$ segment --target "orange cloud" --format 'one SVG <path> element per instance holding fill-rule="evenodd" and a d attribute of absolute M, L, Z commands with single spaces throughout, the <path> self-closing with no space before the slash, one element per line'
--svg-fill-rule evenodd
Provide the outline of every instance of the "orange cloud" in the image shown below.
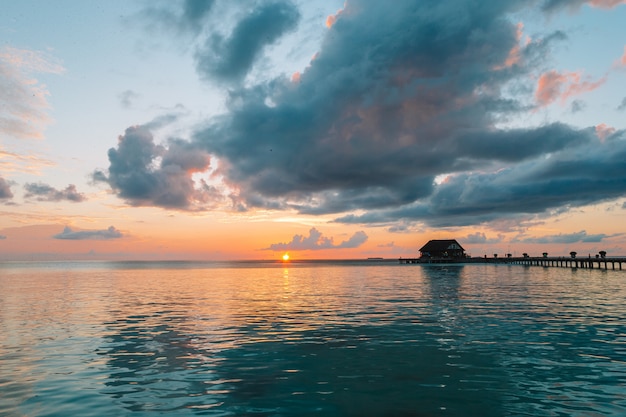
<path fill-rule="evenodd" d="M 606 76 L 596 81 L 582 80 L 581 72 L 567 72 L 561 73 L 555 70 L 553 70 L 542 74 L 539 79 L 535 93 L 535 97 L 540 106 L 544 106 L 548 105 L 559 99 L 563 102 L 573 96 L 594 90 L 606 82 Z"/>
<path fill-rule="evenodd" d="M 327 28 L 331 28 L 335 23 L 340 16 L 344 11 L 346 7 L 345 3 L 343 8 L 338 10 L 334 15 L 329 15 L 326 20 L 326 24 Z"/>
<path fill-rule="evenodd" d="M 626 46 L 624 46 L 624 52 L 620 60 L 620 64 L 623 66 L 626 66 Z"/>
<path fill-rule="evenodd" d="M 19 172 L 35 174 L 40 174 L 42 169 L 55 165 L 55 163 L 33 152 L 25 155 L 6 151 L 0 147 L 0 172 Z"/>
<path fill-rule="evenodd" d="M 337 16 L 338 14 L 334 15 L 329 15 L 326 20 L 326 26 L 327 28 L 331 28 L 334 24 L 336 22 Z"/>
<path fill-rule="evenodd" d="M 521 41 L 522 39 L 524 26 L 522 22 L 517 23 L 516 36 L 516 45 L 510 50 L 508 55 L 503 65 L 501 65 L 495 68 L 497 70 L 510 67 L 514 65 L 519 62 L 520 58 L 521 46 Z M 527 37 L 525 43 L 526 46 L 530 43 L 530 39 L 531 38 Z"/>

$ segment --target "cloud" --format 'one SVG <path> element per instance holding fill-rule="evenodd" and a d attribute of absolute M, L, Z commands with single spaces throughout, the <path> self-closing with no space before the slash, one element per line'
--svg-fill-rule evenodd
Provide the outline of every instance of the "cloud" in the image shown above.
<path fill-rule="evenodd" d="M 548 105 L 557 100 L 564 102 L 572 96 L 595 90 L 607 81 L 605 76 L 596 81 L 582 80 L 582 75 L 578 72 L 561 73 L 555 70 L 551 70 L 542 74 L 539 78 L 535 95 L 537 102 L 542 106 Z"/>
<path fill-rule="evenodd" d="M 266 48 L 275 43 L 285 34 L 296 28 L 300 18 L 300 12 L 290 0 L 276 0 L 264 2 L 249 2 L 245 3 L 227 2 L 217 2 L 213 0 L 187 0 L 181 3 L 173 1 L 166 5 L 150 6 L 142 11 L 139 17 L 148 24 L 148 28 L 154 32 L 173 32 L 182 37 L 185 47 L 195 51 L 194 56 L 198 73 L 207 80 L 215 80 L 221 83 L 235 83 L 244 79 L 251 70 Z M 233 27 L 229 32 L 226 27 Z"/>
<path fill-rule="evenodd" d="M 6 180 L 4 178 L 0 177 L 0 200 L 13 198 L 13 194 L 10 188 L 10 183 Z"/>
<path fill-rule="evenodd" d="M 622 101 L 618 107 L 617 108 L 618 111 L 621 111 L 626 110 L 626 98 L 625 96 L 622 100 Z"/>
<path fill-rule="evenodd" d="M 4 240 L 7 239 L 7 236 L 3 235 L 0 235 L 0 240 Z"/>
<path fill-rule="evenodd" d="M 118 93 L 118 98 L 122 107 L 124 108 L 128 108 L 132 107 L 134 101 L 138 98 L 139 98 L 139 94 L 131 90 L 126 90 L 119 94 Z"/>
<path fill-rule="evenodd" d="M 75 185 L 71 184 L 67 186 L 64 190 L 58 190 L 44 183 L 28 183 L 23 186 L 26 191 L 25 198 L 34 198 L 38 201 L 47 201 L 56 202 L 64 200 L 75 202 L 81 202 L 86 200 L 85 195 L 77 191 Z"/>
<path fill-rule="evenodd" d="M 202 21 L 208 14 L 214 6 L 215 0 L 185 0 L 183 4 L 183 12 L 181 16 L 181 21 L 189 25 L 190 24 L 195 27 L 200 26 Z"/>
<path fill-rule="evenodd" d="M 6 151 L 0 148 L 0 170 L 6 173 L 9 172 L 16 172 L 25 173 L 40 174 L 41 169 L 56 165 L 53 162 L 33 152 L 29 152 L 27 155 L 23 155 L 13 152 Z"/>
<path fill-rule="evenodd" d="M 467 149 L 463 142 L 464 137 L 478 138 L 491 131 L 496 115 L 519 112 L 521 104 L 501 96 L 498 90 L 514 76 L 524 72 L 522 63 L 544 48 L 539 46 L 540 40 L 522 48 L 520 64 L 499 72 L 492 69 L 505 61 L 517 40 L 518 27 L 500 18 L 506 9 L 502 4 L 481 7 L 481 13 L 472 13 L 472 4 L 462 5 L 458 13 L 467 13 L 468 18 L 451 25 L 449 15 L 458 3 L 441 2 L 434 10 L 422 4 L 403 3 L 393 8 L 371 1 L 350 1 L 329 31 L 320 51 L 296 84 L 281 76 L 266 83 L 231 90 L 228 113 L 194 135 L 197 143 L 226 163 L 222 171 L 228 181 L 238 186 L 241 205 L 252 207 L 295 208 L 303 213 L 327 213 L 407 204 L 430 195 L 434 177 L 442 172 L 468 169 L 477 163 L 452 152 L 450 148 Z M 505 149 L 512 156 L 513 149 Z"/>
<path fill-rule="evenodd" d="M 587 107 L 586 103 L 580 100 L 573 100 L 571 104 L 570 110 L 573 115 L 582 111 Z"/>
<path fill-rule="evenodd" d="M 522 243 L 554 244 L 568 244 L 581 242 L 584 243 L 597 243 L 610 236 L 605 234 L 600 234 L 588 235 L 586 231 L 584 230 L 579 232 L 568 234 L 549 235 L 540 237 L 517 240 Z"/>
<path fill-rule="evenodd" d="M 215 0 L 186 0 L 175 3 L 171 2 L 166 6 L 156 6 L 152 5 L 142 11 L 139 17 L 148 23 L 149 28 L 157 32 L 174 30 L 180 34 L 185 34 L 190 33 L 194 35 L 200 34 L 204 26 L 206 25 L 212 9 L 214 8 Z M 177 7 L 172 8 L 170 4 L 176 4 Z M 179 3 L 182 7 L 178 7 Z"/>
<path fill-rule="evenodd" d="M 582 5 L 586 4 L 592 7 L 604 9 L 610 9 L 621 5 L 626 4 L 626 0 L 546 0 L 543 5 L 543 9 L 548 12 L 558 11 L 560 9 L 567 8 L 571 12 L 577 11 Z"/>
<path fill-rule="evenodd" d="M 620 5 L 626 5 L 626 0 L 587 0 L 585 1 L 593 7 L 608 9 L 616 7 Z"/>
<path fill-rule="evenodd" d="M 464 243 L 471 244 L 490 244 L 499 243 L 503 241 L 503 237 L 504 236 L 500 235 L 496 238 L 487 238 L 486 234 L 482 232 L 477 232 L 473 234 L 468 234 L 463 240 Z"/>
<path fill-rule="evenodd" d="M 597 135 L 601 141 L 603 141 L 607 138 L 615 134 L 617 131 L 616 129 L 603 123 L 596 126 L 595 125 L 595 130 Z"/>
<path fill-rule="evenodd" d="M 195 55 L 198 72 L 205 77 L 222 81 L 239 81 L 246 76 L 265 47 L 275 42 L 286 32 L 295 28 L 300 17 L 299 12 L 291 2 L 284 1 L 269 3 L 261 3 L 246 16 L 238 22 L 228 37 L 215 33 L 209 36 L 201 47 L 197 50 Z"/>
<path fill-rule="evenodd" d="M 291 241 L 287 243 L 278 243 L 272 244 L 264 250 L 280 251 L 293 250 L 313 250 L 336 249 L 340 249 L 357 248 L 367 241 L 368 237 L 363 231 L 358 231 L 348 239 L 336 245 L 332 237 L 324 237 L 315 227 L 309 230 L 309 236 L 295 235 Z"/>
<path fill-rule="evenodd" d="M 162 165 L 166 154 L 177 148 L 185 149 L 185 158 L 206 158 L 194 169 L 210 171 L 223 180 L 236 210 L 262 208 L 312 214 L 338 213 L 337 221 L 348 223 L 382 223 L 397 231 L 410 230 L 416 221 L 436 225 L 466 225 L 498 220 L 514 223 L 516 219 L 623 196 L 626 183 L 622 161 L 626 150 L 623 130 L 608 131 L 603 143 L 599 141 L 595 126 L 581 129 L 556 122 L 522 128 L 506 128 L 506 122 L 535 110 L 533 99 L 543 106 L 599 88 L 606 79 L 592 80 L 580 72 L 544 71 L 549 67 L 552 47 L 567 38 L 564 32 L 536 34 L 521 42 L 521 28 L 512 17 L 522 8 L 543 5 L 546 11 L 559 9 L 557 2 L 481 1 L 396 2 L 393 7 L 376 0 L 349 0 L 333 18 L 317 54 L 295 79 L 283 74 L 261 81 L 247 76 L 268 46 L 295 24 L 297 12 L 290 3 L 266 3 L 239 15 L 232 31 L 221 36 L 212 29 L 196 55 L 199 74 L 208 81 L 225 76 L 230 80 L 225 112 L 196 127 L 188 143 L 175 139 L 157 146 L 147 126 L 129 128 L 115 149 L 109 150 L 109 172 L 97 171 L 95 178 L 109 183 L 116 194 L 131 204 L 180 208 L 203 207 L 202 199 L 196 198 L 190 174 L 183 167 L 175 178 Z M 271 16 L 278 20 L 269 38 L 238 47 L 254 26 L 264 31 Z M 167 182 L 173 177 L 187 186 L 178 188 Z M 437 183 L 444 174 L 450 181 Z"/>
<path fill-rule="evenodd" d="M 126 129 L 125 134 L 119 137 L 117 148 L 110 148 L 108 154 L 110 165 L 107 171 L 97 170 L 91 175 L 94 182 L 106 182 L 118 196 L 134 206 L 154 206 L 173 209 L 194 210 L 209 206 L 222 197 L 215 188 L 209 185 L 202 179 L 194 180 L 193 174 L 206 172 L 210 167 L 210 156 L 205 152 L 180 139 L 172 139 L 166 146 L 155 144 L 151 130 L 146 126 L 137 126 Z"/>
<path fill-rule="evenodd" d="M 43 128 L 52 121 L 48 114 L 49 105 L 47 98 L 50 94 L 45 85 L 41 84 L 37 79 L 32 78 L 33 73 L 45 73 L 60 74 L 64 71 L 63 67 L 47 54 L 40 52 L 14 48 L 5 46 L 0 49 L 0 106 L 3 110 L 0 114 L 0 134 L 18 138 L 43 138 Z"/>
<path fill-rule="evenodd" d="M 559 208 L 575 207 L 622 197 L 626 186 L 626 167 L 623 162 L 626 157 L 626 130 L 617 131 L 609 136 L 602 142 L 597 139 L 595 128 L 576 132 L 562 125 L 558 128 L 568 131 L 573 138 L 577 137 L 573 145 L 552 153 L 547 157 L 532 159 L 490 172 L 465 172 L 449 176 L 448 180 L 438 185 L 428 198 L 404 207 L 373 211 L 360 215 L 348 215 L 337 218 L 338 223 L 384 223 L 400 219 L 423 222 L 432 226 L 463 226 L 522 216 L 535 215 Z"/>
<path fill-rule="evenodd" d="M 105 240 L 122 238 L 123 234 L 113 226 L 111 226 L 107 229 L 101 230 L 88 230 L 74 231 L 69 227 L 65 227 L 62 232 L 53 236 L 54 239 L 67 240 Z"/>

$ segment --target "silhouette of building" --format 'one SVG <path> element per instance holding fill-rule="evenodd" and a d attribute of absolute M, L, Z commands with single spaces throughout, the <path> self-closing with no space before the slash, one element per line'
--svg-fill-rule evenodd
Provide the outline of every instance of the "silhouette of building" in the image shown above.
<path fill-rule="evenodd" d="M 447 240 L 431 240 L 427 243 L 419 250 L 422 258 L 445 258 L 452 259 L 465 258 L 464 248 L 454 239 Z"/>

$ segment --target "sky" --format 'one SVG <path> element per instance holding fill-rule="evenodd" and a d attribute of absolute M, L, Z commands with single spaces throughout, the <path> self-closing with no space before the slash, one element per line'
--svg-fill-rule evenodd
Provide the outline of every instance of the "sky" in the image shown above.
<path fill-rule="evenodd" d="M 594 255 L 603 249 L 610 256 L 626 255 L 626 24 L 626 0 L 398 0 L 391 3 L 377 0 L 222 0 L 134 1 L 25 0 L 3 3 L 0 18 L 0 260 L 191 260 L 280 259 L 287 251 L 293 259 L 342 259 L 415 257 L 429 239 L 457 239 L 471 256 L 564 254 Z"/>

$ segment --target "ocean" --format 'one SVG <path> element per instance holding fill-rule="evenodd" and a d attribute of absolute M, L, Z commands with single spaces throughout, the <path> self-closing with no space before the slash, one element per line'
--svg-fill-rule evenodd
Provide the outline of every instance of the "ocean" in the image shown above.
<path fill-rule="evenodd" d="M 273 262 L 55 262 L 43 263 L 9 262 L 0 264 L 0 416 L 385 416 L 626 416 L 626 271 L 614 271 L 490 264 L 444 265 L 399 265 L 397 261 Z"/>

